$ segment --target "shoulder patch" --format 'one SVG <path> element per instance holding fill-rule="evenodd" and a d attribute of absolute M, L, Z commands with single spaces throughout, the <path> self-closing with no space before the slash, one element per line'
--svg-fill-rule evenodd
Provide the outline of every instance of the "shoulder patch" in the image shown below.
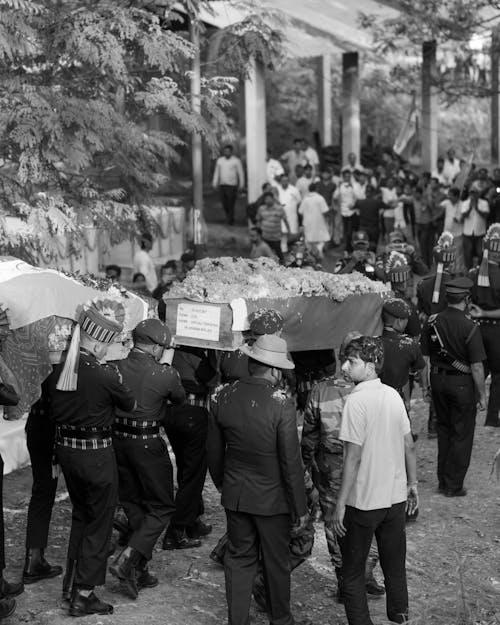
<path fill-rule="evenodd" d="M 272 397 L 277 400 L 281 402 L 285 401 L 287 398 L 286 390 L 285 392 L 283 389 L 277 389 L 272 393 Z"/>

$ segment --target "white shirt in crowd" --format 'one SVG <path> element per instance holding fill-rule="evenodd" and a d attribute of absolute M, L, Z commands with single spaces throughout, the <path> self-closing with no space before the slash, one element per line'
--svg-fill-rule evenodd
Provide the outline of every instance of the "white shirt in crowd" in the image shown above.
<path fill-rule="evenodd" d="M 443 168 L 442 175 L 444 179 L 444 184 L 447 186 L 451 186 L 455 178 L 460 171 L 460 163 L 459 159 L 455 158 L 452 161 L 446 156 Z"/>
<path fill-rule="evenodd" d="M 134 273 L 142 273 L 145 277 L 147 287 L 151 292 L 156 288 L 158 281 L 154 262 L 148 252 L 142 249 L 140 249 L 135 253 L 133 261 Z"/>
<path fill-rule="evenodd" d="M 315 181 L 315 177 L 310 177 L 302 176 L 296 181 L 295 185 L 301 196 L 301 199 L 304 199 L 309 192 L 309 186 Z"/>
<path fill-rule="evenodd" d="M 308 146 L 304 153 L 308 163 L 313 166 L 313 173 L 318 173 L 320 162 L 318 154 L 316 150 L 312 146 Z"/>
<path fill-rule="evenodd" d="M 228 158 L 224 156 L 219 157 L 216 162 L 213 179 L 213 186 L 216 187 L 220 185 L 237 186 L 241 189 L 244 187 L 244 174 L 241 160 L 233 155 Z"/>
<path fill-rule="evenodd" d="M 395 218 L 395 209 L 398 203 L 398 198 L 396 188 L 395 186 L 391 189 L 387 187 L 381 187 L 381 194 L 383 203 L 387 205 L 389 208 L 383 210 L 383 217 L 388 218 Z"/>
<path fill-rule="evenodd" d="M 450 199 L 445 199 L 440 205 L 445 208 L 444 231 L 450 232 L 455 238 L 463 235 L 463 225 L 461 222 L 461 202 L 459 201 L 455 204 L 452 203 Z"/>
<path fill-rule="evenodd" d="M 284 173 L 284 169 L 280 162 L 275 159 L 271 158 L 266 161 L 266 179 L 271 185 L 276 186 L 277 184 L 276 178 L 280 176 Z"/>
<path fill-rule="evenodd" d="M 396 390 L 384 384 L 378 378 L 359 383 L 347 398 L 343 413 L 339 436 L 340 440 L 362 446 L 360 463 L 356 479 L 347 499 L 347 505 L 362 510 L 373 510 L 387 508 L 407 500 L 407 481 L 405 461 L 405 448 L 404 437 L 410 433 L 410 424 L 403 401 Z"/>
<path fill-rule="evenodd" d="M 355 180 L 354 179 L 352 183 L 354 191 L 357 200 L 361 200 L 366 199 L 366 192 L 367 182 L 361 184 L 357 181 Z"/>
<path fill-rule="evenodd" d="M 468 236 L 482 236 L 486 233 L 487 227 L 487 215 L 489 212 L 489 206 L 486 200 L 479 198 L 478 201 L 478 207 L 479 211 L 476 209 L 472 209 L 470 213 L 465 218 L 463 222 L 463 235 Z M 471 200 L 469 198 L 461 203 L 461 214 L 464 215 L 469 209 Z"/>
<path fill-rule="evenodd" d="M 355 211 L 353 210 L 356 200 L 354 189 L 352 184 L 342 181 L 335 191 L 334 195 L 334 199 L 339 202 L 341 216 L 346 217 L 350 217 L 354 215 Z"/>
<path fill-rule="evenodd" d="M 330 241 L 330 234 L 324 216 L 330 210 L 323 196 L 316 192 L 309 192 L 301 203 L 298 211 L 303 217 L 304 234 L 306 242 L 315 243 Z"/>
<path fill-rule="evenodd" d="M 296 187 L 291 184 L 289 184 L 285 190 L 281 185 L 278 186 L 279 198 L 279 203 L 283 206 L 289 225 L 291 234 L 297 234 L 299 226 L 298 219 L 298 207 L 301 201 L 301 197 L 299 192 Z M 287 232 L 286 226 L 282 220 L 282 234 Z"/>

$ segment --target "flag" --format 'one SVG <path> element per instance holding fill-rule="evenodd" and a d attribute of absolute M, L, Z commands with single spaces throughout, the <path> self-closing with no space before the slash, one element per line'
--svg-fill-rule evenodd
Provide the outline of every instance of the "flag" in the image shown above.
<path fill-rule="evenodd" d="M 400 156 L 406 151 L 409 151 L 410 147 L 418 137 L 418 115 L 416 103 L 416 94 L 413 92 L 412 104 L 408 116 L 395 141 L 393 147 L 393 151 Z"/>

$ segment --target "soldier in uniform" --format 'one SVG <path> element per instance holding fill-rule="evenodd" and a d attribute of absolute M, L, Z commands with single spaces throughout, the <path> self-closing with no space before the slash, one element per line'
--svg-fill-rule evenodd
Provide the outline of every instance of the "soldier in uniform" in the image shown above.
<path fill-rule="evenodd" d="M 420 317 L 423 322 L 431 315 L 443 311 L 447 306 L 445 292 L 446 284 L 455 277 L 451 271 L 456 259 L 456 249 L 454 245 L 453 235 L 445 230 L 439 238 L 437 244 L 433 250 L 433 254 L 436 265 L 436 272 L 422 279 L 417 286 L 417 306 L 419 311 Z M 437 436 L 435 424 L 435 408 L 431 396 L 429 406 L 428 429 L 428 438 L 434 438 Z"/>
<path fill-rule="evenodd" d="M 466 492 L 463 483 L 470 461 L 474 435 L 477 400 L 481 410 L 485 408 L 485 392 L 483 362 L 486 356 L 479 327 L 465 315 L 473 282 L 467 278 L 455 278 L 446 284 L 447 308 L 440 313 L 430 316 L 424 327 L 421 340 L 423 354 L 430 360 L 430 383 L 433 400 L 436 409 L 438 442 L 438 466 L 437 471 L 439 491 L 449 497 L 464 496 Z"/>
<path fill-rule="evenodd" d="M 389 235 L 389 242 L 385 249 L 384 253 L 377 258 L 377 275 L 379 279 L 383 279 L 382 271 L 392 251 L 397 252 L 401 254 L 405 257 L 407 266 L 409 266 L 411 279 L 409 284 L 413 284 L 413 275 L 424 276 L 429 272 L 429 268 L 423 260 L 417 253 L 413 245 L 407 243 L 404 233 L 400 230 L 394 230 Z"/>
<path fill-rule="evenodd" d="M 26 537 L 26 555 L 23 576 L 23 584 L 30 584 L 62 574 L 62 567 L 50 565 L 45 558 L 45 550 L 47 546 L 50 522 L 58 481 L 53 474 L 53 459 L 56 429 L 55 423 L 51 420 L 49 383 L 48 379 L 43 382 L 41 389 L 41 397 L 31 408 L 26 425 L 26 438 L 33 477 L 32 492 L 28 509 Z"/>
<path fill-rule="evenodd" d="M 86 306 L 75 329 L 64 365 L 56 365 L 49 379 L 52 417 L 56 424 L 57 459 L 63 471 L 72 506 L 72 522 L 68 550 L 67 568 L 63 582 L 63 598 L 70 601 L 69 614 L 76 617 L 92 614 L 111 614 L 114 607 L 101 601 L 94 593 L 94 587 L 104 583 L 118 489 L 118 473 L 112 445 L 111 430 L 117 407 L 128 413 L 135 409 L 135 400 L 131 392 L 122 382 L 116 368 L 100 365 L 110 344 L 122 330 L 123 325 L 115 319 L 124 314 L 123 307 L 110 300 Z M 114 319 L 102 313 L 117 307 Z"/>
<path fill-rule="evenodd" d="M 422 376 L 422 386 L 425 390 L 427 386 L 426 380 L 425 365 L 420 346 L 416 339 L 404 333 L 411 312 L 407 303 L 403 299 L 392 298 L 383 303 L 382 318 L 384 325 L 382 336 L 382 340 L 384 351 L 384 363 L 379 377 L 383 383 L 395 388 L 401 396 L 409 413 L 409 377 L 411 372 L 420 372 Z"/>
<path fill-rule="evenodd" d="M 472 290 L 472 304 L 470 308 L 471 315 L 479 324 L 484 346 L 486 352 L 485 375 L 491 374 L 491 382 L 485 424 L 487 426 L 500 427 L 500 267 L 500 223 L 494 223 L 489 228 L 483 241 L 483 259 L 480 267 L 471 271 L 471 278 L 474 283 Z"/>
<path fill-rule="evenodd" d="M 364 231 L 360 230 L 353 233 L 352 240 L 352 246 L 353 250 L 351 255 L 340 259 L 335 266 L 334 273 L 343 274 L 351 273 L 356 271 L 372 279 L 376 279 L 375 270 L 376 257 L 373 251 L 370 250 L 370 242 L 368 234 Z"/>
<path fill-rule="evenodd" d="M 208 439 L 209 467 L 214 484 L 222 493 L 222 504 L 226 510 L 229 545 L 224 561 L 229 622 L 233 625 L 246 625 L 248 621 L 253 582 L 261 553 L 271 622 L 289 625 L 294 623 L 290 608 L 290 582 L 289 549 L 291 521 L 298 521 L 298 528 L 303 528 L 307 519 L 307 509 L 294 406 L 284 393 L 275 388 L 280 382 L 283 369 L 293 369 L 293 363 L 288 359 L 286 341 L 274 335 L 263 335 L 250 347 L 242 347 L 249 357 L 250 376 L 222 389 L 212 405 Z"/>
<path fill-rule="evenodd" d="M 185 402 L 185 393 L 178 374 L 172 366 L 158 363 L 165 348 L 170 345 L 171 336 L 167 326 L 157 319 L 146 319 L 138 324 L 133 331 L 134 346 L 126 359 L 117 362 L 117 366 L 125 383 L 131 390 L 138 403 L 133 413 L 118 409 L 114 426 L 113 441 L 118 467 L 120 501 L 128 517 L 131 533 L 128 544 L 109 568 L 110 572 L 119 579 L 121 588 L 131 599 L 137 599 L 139 589 L 155 587 L 159 582 L 147 569 L 156 542 L 167 526 L 175 510 L 173 487 L 173 471 L 167 447 L 160 434 L 160 426 L 165 414 L 166 404 L 181 405 Z"/>
<path fill-rule="evenodd" d="M 207 470 L 206 449 L 206 442 L 208 418 L 207 404 L 209 391 L 217 376 L 217 370 L 205 350 L 195 347 L 180 346 L 175 349 L 172 365 L 179 372 L 183 386 L 186 392 L 186 401 L 183 405 L 167 407 L 166 416 L 164 422 L 165 430 L 176 458 L 178 488 L 175 499 L 175 512 L 164 536 L 163 549 L 182 549 L 201 547 L 200 537 L 209 534 L 213 528 L 202 521 L 204 510 L 202 495 Z"/>

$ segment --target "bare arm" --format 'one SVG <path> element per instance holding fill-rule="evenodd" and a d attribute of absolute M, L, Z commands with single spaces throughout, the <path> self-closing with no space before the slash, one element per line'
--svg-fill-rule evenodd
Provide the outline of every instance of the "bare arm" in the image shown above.
<path fill-rule="evenodd" d="M 482 362 L 471 363 L 471 370 L 473 379 L 479 396 L 478 403 L 480 410 L 484 410 L 486 406 L 485 384 L 484 373 L 484 368 Z"/>
<path fill-rule="evenodd" d="M 418 507 L 419 499 L 418 498 L 417 477 L 416 456 L 416 452 L 412 434 L 411 432 L 404 436 L 405 451 L 405 461 L 407 477 L 407 513 L 412 514 Z"/>
<path fill-rule="evenodd" d="M 345 454 L 341 485 L 333 518 L 333 526 L 336 533 L 341 537 L 345 536 L 346 530 L 344 523 L 345 509 L 348 496 L 356 480 L 360 464 L 362 447 L 354 443 L 345 442 Z"/>

